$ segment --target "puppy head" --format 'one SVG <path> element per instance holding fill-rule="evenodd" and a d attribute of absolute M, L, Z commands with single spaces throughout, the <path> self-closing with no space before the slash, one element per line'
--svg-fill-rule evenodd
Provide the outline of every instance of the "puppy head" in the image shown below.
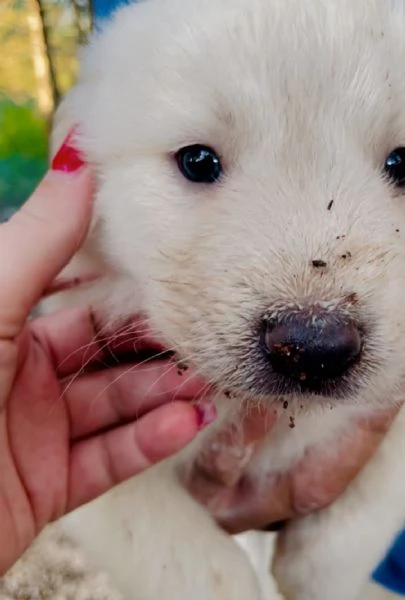
<path fill-rule="evenodd" d="M 79 122 L 81 145 L 100 175 L 96 208 L 98 243 L 107 260 L 121 276 L 127 288 L 112 296 L 114 313 L 118 318 L 141 308 L 130 304 L 135 294 L 153 325 L 182 358 L 197 367 L 209 380 L 240 395 L 260 399 L 286 395 L 302 404 L 377 402 L 400 382 L 404 370 L 405 332 L 404 290 L 405 182 L 405 93 L 405 13 L 400 1 L 364 0 L 296 1 L 232 0 L 155 0 L 121 9 L 85 52 L 82 76 L 73 96 L 75 119 Z"/>

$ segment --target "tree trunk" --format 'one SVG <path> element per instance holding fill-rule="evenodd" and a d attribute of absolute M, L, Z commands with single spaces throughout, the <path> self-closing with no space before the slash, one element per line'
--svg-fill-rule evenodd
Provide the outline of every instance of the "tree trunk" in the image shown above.
<path fill-rule="evenodd" d="M 76 29 L 77 31 L 77 40 L 81 46 L 85 41 L 87 36 L 83 26 L 82 17 L 82 11 L 77 1 L 78 0 L 71 0 L 71 4 L 73 9 Z"/>
<path fill-rule="evenodd" d="M 53 64 L 48 32 L 46 24 L 44 11 L 41 0 L 29 0 L 30 9 L 27 18 L 32 40 L 32 55 L 36 77 L 38 82 L 37 93 L 37 98 L 39 110 L 43 113 L 48 116 L 53 112 L 59 100 L 60 96 Z"/>

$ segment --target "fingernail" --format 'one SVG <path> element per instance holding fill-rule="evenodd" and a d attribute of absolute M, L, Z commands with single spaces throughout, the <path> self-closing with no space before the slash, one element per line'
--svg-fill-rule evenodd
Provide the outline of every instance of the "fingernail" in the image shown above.
<path fill-rule="evenodd" d="M 212 403 L 208 402 L 202 402 L 194 406 L 197 418 L 198 428 L 200 430 L 202 430 L 213 422 L 214 422 L 217 416 L 217 412 L 215 407 Z"/>
<path fill-rule="evenodd" d="M 72 130 L 69 134 L 53 159 L 51 164 L 52 170 L 68 173 L 71 173 L 76 171 L 83 167 L 85 163 L 81 157 L 78 150 L 72 145 L 72 140 L 75 130 Z"/>

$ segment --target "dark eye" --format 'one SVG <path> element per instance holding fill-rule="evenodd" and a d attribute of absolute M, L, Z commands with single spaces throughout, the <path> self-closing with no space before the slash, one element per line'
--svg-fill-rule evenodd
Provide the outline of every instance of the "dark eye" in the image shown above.
<path fill-rule="evenodd" d="M 401 187 L 405 186 L 405 147 L 398 147 L 390 153 L 386 159 L 384 166 L 384 170 L 388 176 L 396 186 Z"/>
<path fill-rule="evenodd" d="M 176 158 L 179 169 L 185 178 L 195 183 L 213 183 L 218 180 L 222 172 L 222 168 L 220 160 L 214 150 L 206 146 L 200 145 L 192 145 L 180 149 L 176 154 Z"/>

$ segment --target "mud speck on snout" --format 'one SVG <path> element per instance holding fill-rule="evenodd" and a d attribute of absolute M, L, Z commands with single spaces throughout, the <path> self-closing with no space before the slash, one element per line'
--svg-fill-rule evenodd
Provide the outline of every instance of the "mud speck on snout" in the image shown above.
<path fill-rule="evenodd" d="M 177 373 L 179 376 L 183 375 L 183 373 L 187 371 L 189 367 L 188 366 L 187 364 L 181 361 L 178 361 L 176 364 L 177 369 Z"/>
<path fill-rule="evenodd" d="M 295 423 L 295 418 L 292 416 L 290 416 L 289 421 L 289 426 L 291 429 L 295 428 L 296 424 Z"/>
<path fill-rule="evenodd" d="M 324 260 L 318 259 L 313 259 L 311 262 L 313 267 L 316 268 L 323 268 L 327 266 L 327 264 Z"/>
<path fill-rule="evenodd" d="M 354 292 L 349 294 L 345 297 L 345 302 L 348 304 L 354 305 L 358 304 L 359 300 L 357 293 Z"/>
<path fill-rule="evenodd" d="M 295 344 L 287 343 L 281 344 L 283 343 L 276 343 L 278 344 L 274 344 L 274 351 L 280 355 L 283 356 L 290 357 L 295 347 Z"/>

